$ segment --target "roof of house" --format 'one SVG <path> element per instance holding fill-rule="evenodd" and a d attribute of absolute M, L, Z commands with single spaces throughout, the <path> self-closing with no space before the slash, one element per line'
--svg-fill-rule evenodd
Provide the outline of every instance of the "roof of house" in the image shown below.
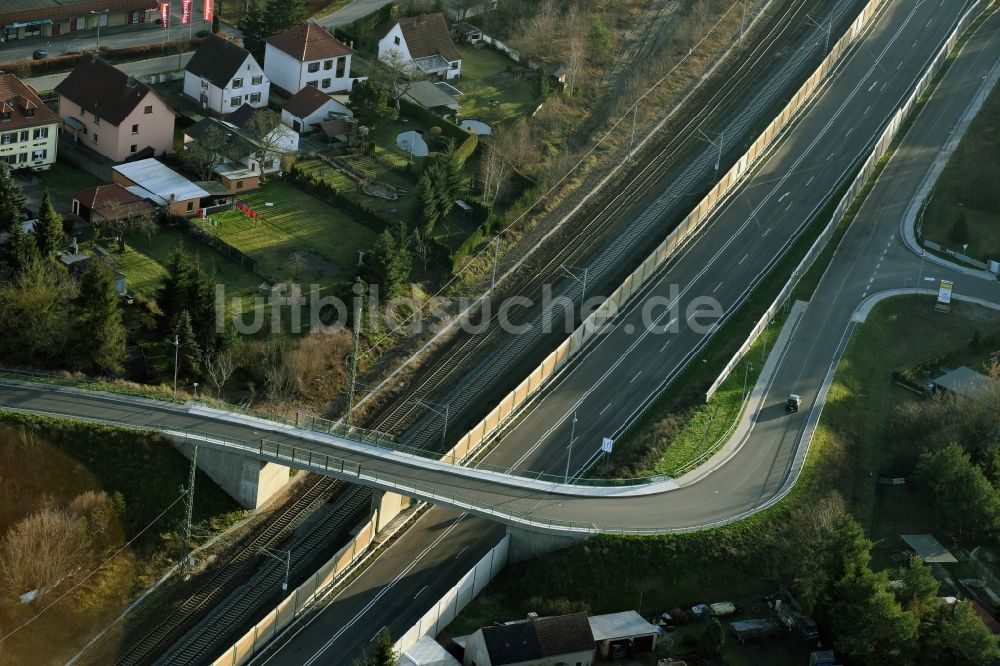
<path fill-rule="evenodd" d="M 13 0 L 7 0 L 0 4 L 4 8 L 0 13 L 0 25 L 47 19 L 57 19 L 82 16 L 92 10 L 101 11 L 108 9 L 112 11 L 144 9 L 150 10 L 156 8 L 159 3 L 155 0 Z"/>
<path fill-rule="evenodd" d="M 538 618 L 507 624 L 481 628 L 482 635 L 493 666 L 500 666 L 596 649 L 595 640 L 585 612 L 555 617 Z"/>
<path fill-rule="evenodd" d="M 15 76 L 11 74 L 0 74 L 0 112 L 10 112 L 11 116 L 9 120 L 0 121 L 0 132 L 12 129 L 17 129 L 59 122 L 58 116 L 47 107 L 32 89 Z"/>
<path fill-rule="evenodd" d="M 930 534 L 901 534 L 900 537 L 925 563 L 954 563 L 958 560 L 947 549 Z"/>
<path fill-rule="evenodd" d="M 398 660 L 399 666 L 460 666 L 461 662 L 457 660 L 430 636 L 423 636 L 416 643 L 401 654 Z"/>
<path fill-rule="evenodd" d="M 441 55 L 450 61 L 461 60 L 461 56 L 454 45 L 443 14 L 439 12 L 401 19 L 397 22 L 401 29 L 407 48 L 412 59 L 422 58 L 434 55 Z"/>
<path fill-rule="evenodd" d="M 439 88 L 431 81 L 422 80 L 414 82 L 403 97 L 427 109 L 433 109 L 439 107 L 446 107 L 457 112 L 459 104 L 455 98 Z"/>
<path fill-rule="evenodd" d="M 172 197 L 174 201 L 181 201 L 209 196 L 205 190 L 155 159 L 151 158 L 130 163 L 118 165 L 111 167 L 117 172 L 151 194 L 153 199 L 162 204 L 168 203 Z M 128 188 L 130 192 L 135 192 L 132 188 Z"/>
<path fill-rule="evenodd" d="M 99 211 L 114 205 L 118 205 L 130 210 L 139 210 L 147 208 L 149 204 L 144 199 L 129 191 L 121 185 L 116 183 L 101 185 L 77 192 L 73 195 L 73 199 L 78 201 L 83 206 L 95 211 Z"/>
<path fill-rule="evenodd" d="M 345 118 L 335 118 L 314 124 L 329 138 L 340 137 L 345 137 L 357 129 L 357 120 Z"/>
<path fill-rule="evenodd" d="M 630 610 L 611 614 L 599 615 L 589 617 L 589 622 L 595 641 L 620 639 L 654 634 L 658 633 L 658 628 L 645 620 L 635 610 Z"/>
<path fill-rule="evenodd" d="M 328 103 L 334 101 L 331 97 L 314 86 L 307 85 L 289 99 L 282 108 L 294 116 L 301 118 L 307 117 Z"/>
<path fill-rule="evenodd" d="M 293 28 L 268 38 L 265 42 L 302 62 L 353 54 L 354 51 L 335 38 L 320 25 L 310 22 Z"/>
<path fill-rule="evenodd" d="M 194 75 L 208 80 L 217 87 L 224 89 L 240 69 L 243 64 L 250 55 L 248 51 L 228 40 L 211 33 L 202 43 L 184 69 Z"/>
<path fill-rule="evenodd" d="M 991 385 L 988 377 L 965 366 L 962 366 L 954 370 L 950 371 L 934 380 L 935 384 L 947 390 L 969 397 L 977 395 L 987 395 Z"/>
<path fill-rule="evenodd" d="M 118 126 L 145 98 L 148 93 L 156 94 L 148 86 L 95 56 L 81 60 L 68 76 L 56 86 L 55 91 L 81 107 L 85 110 L 97 114 L 101 119 Z"/>

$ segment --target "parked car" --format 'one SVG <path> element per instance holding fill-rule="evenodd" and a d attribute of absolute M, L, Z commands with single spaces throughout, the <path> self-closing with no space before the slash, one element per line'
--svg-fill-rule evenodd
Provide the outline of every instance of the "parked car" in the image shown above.
<path fill-rule="evenodd" d="M 48 51 L 42 50 L 35 50 L 32 55 L 34 60 L 42 60 L 48 58 L 50 54 Z"/>
<path fill-rule="evenodd" d="M 657 626 L 666 631 L 671 631 L 675 629 L 675 621 L 672 615 L 668 612 L 663 612 L 658 617 L 656 621 Z"/>
<path fill-rule="evenodd" d="M 719 617 L 727 616 L 736 613 L 736 608 L 734 603 L 727 601 L 711 603 L 710 608 L 713 615 Z"/>

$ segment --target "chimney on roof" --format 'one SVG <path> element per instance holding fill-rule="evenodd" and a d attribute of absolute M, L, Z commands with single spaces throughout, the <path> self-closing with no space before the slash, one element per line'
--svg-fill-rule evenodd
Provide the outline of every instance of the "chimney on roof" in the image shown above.
<path fill-rule="evenodd" d="M 128 78 L 127 83 L 127 87 L 130 89 L 135 88 L 137 84 L 137 79 L 136 81 L 135 77 L 130 75 Z"/>

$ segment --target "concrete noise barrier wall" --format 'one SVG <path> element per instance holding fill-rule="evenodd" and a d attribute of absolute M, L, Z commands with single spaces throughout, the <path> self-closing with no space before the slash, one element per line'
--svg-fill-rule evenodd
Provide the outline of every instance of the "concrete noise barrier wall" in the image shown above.
<path fill-rule="evenodd" d="M 496 434 L 522 407 L 602 330 L 606 323 L 613 319 L 626 303 L 658 270 L 691 235 L 698 231 L 720 202 L 735 189 L 759 159 L 766 154 L 783 131 L 812 98 L 828 75 L 834 70 L 841 59 L 864 33 L 871 21 L 886 0 L 870 0 L 817 68 L 782 110 L 756 139 L 747 151 L 667 237 L 581 325 L 551 353 L 483 419 L 469 430 L 442 459 L 457 464 Z"/>

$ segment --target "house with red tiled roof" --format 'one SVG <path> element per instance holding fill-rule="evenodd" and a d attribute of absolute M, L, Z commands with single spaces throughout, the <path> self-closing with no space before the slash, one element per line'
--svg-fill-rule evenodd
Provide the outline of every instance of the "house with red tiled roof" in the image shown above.
<path fill-rule="evenodd" d="M 461 76 L 462 57 L 455 46 L 443 14 L 435 13 L 400 19 L 391 25 L 378 43 L 378 58 L 384 62 L 406 64 L 429 77 L 449 80 Z"/>
<path fill-rule="evenodd" d="M 0 73 L 0 159 L 13 169 L 28 168 L 35 170 L 47 170 L 56 160 L 60 122 L 59 117 L 46 106 L 33 90 L 14 75 Z"/>
<path fill-rule="evenodd" d="M 351 65 L 353 50 L 335 38 L 321 26 L 312 21 L 267 38 L 265 47 L 264 72 L 273 86 L 289 96 L 293 95 L 306 86 L 312 86 L 325 93 L 349 92 L 354 82 L 363 80 L 367 77 L 352 76 Z"/>
<path fill-rule="evenodd" d="M 72 212 L 85 220 L 92 223 L 99 220 L 116 221 L 122 219 L 133 218 L 155 214 L 155 208 L 149 201 L 127 189 L 119 183 L 104 184 L 75 193 L 72 198 Z"/>

